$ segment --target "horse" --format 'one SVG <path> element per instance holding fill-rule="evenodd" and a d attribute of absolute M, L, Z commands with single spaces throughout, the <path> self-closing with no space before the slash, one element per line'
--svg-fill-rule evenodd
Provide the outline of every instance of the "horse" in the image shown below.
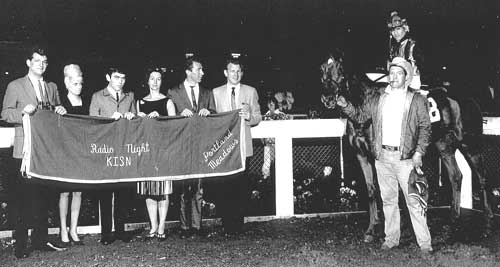
<path fill-rule="evenodd" d="M 361 124 L 348 120 L 347 128 L 348 142 L 355 152 L 356 158 L 361 168 L 367 191 L 368 197 L 369 224 L 367 229 L 364 234 L 364 242 L 369 243 L 373 242 L 376 237 L 380 235 L 382 220 L 379 214 L 381 200 L 376 179 L 375 164 L 370 151 L 370 142 L 369 138 L 371 129 L 370 125 L 371 121 Z M 355 104 L 360 105 L 381 91 L 383 88 L 374 83 L 369 84 L 361 79 L 354 77 L 350 79 L 347 78 L 343 67 L 343 56 L 342 52 L 336 51 L 337 52 L 328 54 L 327 61 L 320 65 L 321 77 L 321 82 L 323 86 L 323 90 L 321 100 L 325 107 L 329 109 L 335 109 L 337 98 L 340 94 L 351 100 Z M 350 90 L 351 86 L 358 89 L 356 93 Z"/>
<path fill-rule="evenodd" d="M 431 142 L 437 151 L 447 173 L 452 189 L 451 217 L 453 234 L 459 233 L 462 174 L 457 163 L 455 153 L 458 149 L 462 153 L 472 172 L 472 178 L 479 183 L 481 203 L 486 225 L 485 235 L 491 233 L 493 217 L 490 201 L 491 197 L 487 188 L 486 176 L 483 165 L 482 153 L 479 148 L 482 132 L 482 123 L 483 119 L 478 105 L 470 99 L 459 104 L 459 102 L 448 95 L 446 88 L 438 86 L 429 90 L 427 95 L 429 103 L 429 112 L 432 129 Z M 340 95 L 349 100 L 355 105 L 361 105 L 378 94 L 382 93 L 385 88 L 385 84 L 374 81 L 362 74 L 346 75 L 343 66 L 343 54 L 338 51 L 334 53 L 328 53 L 326 59 L 320 66 L 323 89 L 321 100 L 327 109 L 335 109 L 337 99 Z M 377 199 L 379 193 L 377 189 L 373 158 L 370 151 L 370 142 L 369 138 L 371 129 L 369 121 L 361 125 L 348 120 L 347 132 L 350 145 L 353 147 L 362 170 L 368 191 L 368 198 L 370 222 L 364 236 L 364 241 L 368 243 L 373 241 L 377 234 L 376 227 L 380 222 Z M 467 110 L 464 117 L 461 113 L 461 106 Z M 374 80 L 381 80 L 385 76 L 381 74 Z"/>

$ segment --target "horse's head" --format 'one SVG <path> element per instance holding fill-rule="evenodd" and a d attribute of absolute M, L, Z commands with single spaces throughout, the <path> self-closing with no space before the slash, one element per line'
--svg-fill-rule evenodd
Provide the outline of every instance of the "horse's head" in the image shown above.
<path fill-rule="evenodd" d="M 323 90 L 321 100 L 326 107 L 330 109 L 335 108 L 336 104 L 336 100 L 341 91 L 346 89 L 345 80 L 343 64 L 343 56 L 341 52 L 337 52 L 335 53 L 329 53 L 327 57 L 325 62 L 320 66 L 321 76 L 321 82 L 323 86 Z"/>

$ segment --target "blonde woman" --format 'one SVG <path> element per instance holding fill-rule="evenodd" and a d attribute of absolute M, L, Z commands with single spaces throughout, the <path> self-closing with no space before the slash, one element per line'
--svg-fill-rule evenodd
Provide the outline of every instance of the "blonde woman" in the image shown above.
<path fill-rule="evenodd" d="M 79 245 L 83 245 L 83 242 L 79 238 L 77 232 L 77 227 L 81 203 L 81 198 L 82 192 L 74 191 L 73 192 L 61 192 L 59 202 L 60 228 L 60 232 L 61 242 L 66 246 L 70 244 Z M 82 72 L 79 66 L 74 64 L 69 64 L 64 67 L 64 83 L 67 90 L 67 95 L 62 97 L 61 98 L 61 103 L 66 109 L 69 114 L 73 114 L 88 115 L 89 105 L 88 101 L 84 101 L 81 96 L 83 81 Z M 70 206 L 70 212 L 71 210 L 69 231 L 68 233 L 67 222 L 68 207 Z M 70 194 L 71 193 L 71 205 L 69 204 Z"/>

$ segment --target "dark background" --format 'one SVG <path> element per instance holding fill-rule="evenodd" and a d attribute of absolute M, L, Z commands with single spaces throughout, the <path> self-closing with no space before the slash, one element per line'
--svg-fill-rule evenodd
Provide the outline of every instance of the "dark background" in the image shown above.
<path fill-rule="evenodd" d="M 303 106 L 307 103 L 319 102 L 319 66 L 327 51 L 338 48 L 345 52 L 345 63 L 348 70 L 369 70 L 385 66 L 389 36 L 386 23 L 391 11 L 397 10 L 409 20 L 411 34 L 416 38 L 424 52 L 426 76 L 437 76 L 453 81 L 454 94 L 466 94 L 476 92 L 489 81 L 498 78 L 500 51 L 499 37 L 500 21 L 500 1 L 494 0 L 479 1 L 459 0 L 412 0 L 408 1 L 394 0 L 312 0 L 308 1 L 288 0 L 144 0 L 140 1 L 124 0 L 1 0 L 0 13 L 0 97 L 8 82 L 27 73 L 21 50 L 28 43 L 44 41 L 49 47 L 49 66 L 46 76 L 57 83 L 63 92 L 62 69 L 65 63 L 74 62 L 82 66 L 85 78 L 85 89 L 88 95 L 106 86 L 104 70 L 109 64 L 119 63 L 127 67 L 127 88 L 141 94 L 144 68 L 154 62 L 167 69 L 164 90 L 183 80 L 182 60 L 186 52 L 194 52 L 204 59 L 205 76 L 202 84 L 209 89 L 226 82 L 223 72 L 225 56 L 231 51 L 241 51 L 247 67 L 244 82 L 257 87 L 262 98 L 267 90 L 293 89 L 297 103 Z"/>

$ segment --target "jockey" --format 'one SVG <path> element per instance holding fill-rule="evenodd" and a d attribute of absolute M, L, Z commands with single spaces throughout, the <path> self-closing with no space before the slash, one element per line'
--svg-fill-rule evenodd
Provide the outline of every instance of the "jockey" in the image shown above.
<path fill-rule="evenodd" d="M 410 87 L 414 89 L 420 89 L 421 85 L 420 74 L 417 64 L 420 68 L 422 63 L 422 58 L 415 40 L 409 36 L 409 26 L 407 22 L 406 18 L 402 18 L 397 11 L 392 11 L 387 25 L 390 32 L 390 42 L 388 64 L 396 57 L 402 57 L 412 64 L 413 72 L 413 78 Z"/>

